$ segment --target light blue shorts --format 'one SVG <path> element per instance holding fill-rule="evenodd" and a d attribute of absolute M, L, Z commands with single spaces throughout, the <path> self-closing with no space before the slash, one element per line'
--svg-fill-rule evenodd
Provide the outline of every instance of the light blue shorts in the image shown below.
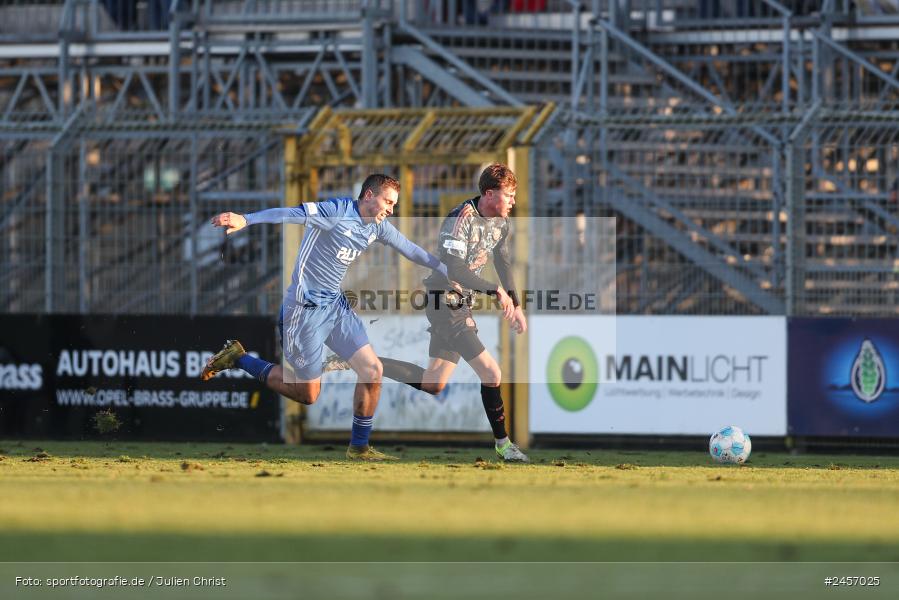
<path fill-rule="evenodd" d="M 315 305 L 308 301 L 304 306 L 294 303 L 282 304 L 278 324 L 284 356 L 293 369 L 298 379 L 306 381 L 316 379 L 321 376 L 325 354 L 324 347 L 327 346 L 346 361 L 361 348 L 369 343 L 366 331 L 362 322 L 341 293 L 333 302 L 326 305 Z"/>

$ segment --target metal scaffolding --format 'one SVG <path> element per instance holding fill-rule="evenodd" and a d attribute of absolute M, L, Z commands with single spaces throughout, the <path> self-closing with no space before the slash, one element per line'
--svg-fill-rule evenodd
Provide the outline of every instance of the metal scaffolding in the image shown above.
<path fill-rule="evenodd" d="M 233 123 L 175 122 L 165 127 L 113 127 L 103 124 L 81 122 L 56 137 L 23 151 L 11 144 L 4 170 L 5 209 L 3 213 L 4 242 L 0 248 L 0 264 L 4 286 L 0 292 L 0 304 L 9 312 L 186 313 L 263 312 L 280 302 L 280 240 L 262 232 L 231 244 L 208 224 L 208 217 L 222 210 L 248 211 L 279 204 L 283 195 L 281 136 L 270 123 L 258 122 L 237 126 Z"/>
<path fill-rule="evenodd" d="M 461 107 L 512 109 L 554 101 L 559 105 L 536 138 L 531 164 L 534 216 L 617 216 L 618 308 L 625 313 L 892 315 L 896 161 L 892 122 L 899 99 L 899 18 L 872 14 L 845 0 L 754 0 L 700 3 L 671 0 L 550 0 L 541 13 L 466 13 L 460 0 L 291 0 L 179 0 L 141 3 L 141 12 L 125 13 L 122 2 L 91 0 L 0 3 L 0 228 L 0 310 L 110 312 L 269 312 L 279 295 L 277 234 L 225 249 L 201 227 L 210 211 L 249 210 L 283 203 L 284 185 L 283 130 L 303 134 L 321 109 L 381 109 L 393 127 L 412 127 L 427 142 L 451 135 L 413 110 Z M 346 146 L 340 132 L 311 130 L 333 145 L 332 168 L 359 169 L 351 162 L 364 143 L 384 150 L 381 166 L 397 165 L 391 139 L 374 135 Z M 441 203 L 416 190 L 416 207 L 437 215 Z M 420 177 L 439 180 L 439 151 Z M 487 132 L 467 131 L 475 147 Z M 338 189 L 323 179 L 320 191 Z"/>
<path fill-rule="evenodd" d="M 873 27 L 867 36 L 847 35 L 848 9 L 846 3 L 789 3 L 762 0 L 731 5 L 718 14 L 678 16 L 676 3 L 658 2 L 651 20 L 652 3 L 630 3 L 643 8 L 641 13 L 593 1 L 590 18 L 572 29 L 571 111 L 560 119 L 551 143 L 546 143 L 539 170 L 550 201 L 540 208 L 547 214 L 606 214 L 618 216 L 619 310 L 628 313 L 762 314 L 895 314 L 885 296 L 892 267 L 876 261 L 893 255 L 885 230 L 896 209 L 886 204 L 886 184 L 831 170 L 836 145 L 854 166 L 865 157 L 876 178 L 890 179 L 889 138 L 873 124 L 851 128 L 862 110 L 869 117 L 889 124 L 899 86 L 893 41 L 875 41 L 892 34 Z M 832 193 L 828 204 L 839 211 L 816 211 L 807 190 L 822 187 Z M 857 246 L 849 253 L 833 249 L 849 243 L 836 232 L 860 229 L 882 233 L 853 239 Z M 672 27 L 654 34 L 666 7 L 673 11 Z M 865 195 L 866 211 L 857 211 L 848 200 L 857 192 Z M 838 281 L 869 290 L 837 294 Z M 634 14 L 644 19 L 634 27 Z"/>

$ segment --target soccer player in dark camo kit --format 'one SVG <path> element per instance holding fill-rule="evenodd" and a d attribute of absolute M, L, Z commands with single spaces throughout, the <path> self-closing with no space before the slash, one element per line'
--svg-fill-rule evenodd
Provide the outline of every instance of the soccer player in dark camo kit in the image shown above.
<path fill-rule="evenodd" d="M 388 245 L 412 261 L 440 272 L 446 270 L 439 260 L 407 239 L 387 221 L 398 199 L 400 183 L 387 175 L 371 175 L 363 183 L 359 198 L 333 198 L 323 202 L 309 202 L 297 207 L 269 209 L 249 214 L 223 213 L 211 219 L 214 226 L 225 227 L 228 235 L 251 225 L 265 223 L 296 223 L 307 225 L 297 258 L 290 286 L 286 290 L 279 320 L 285 357 L 299 381 L 285 381 L 282 367 L 247 354 L 237 340 L 228 340 L 223 349 L 210 358 L 201 375 L 205 381 L 225 369 L 240 368 L 280 394 L 307 405 L 316 402 L 320 391 L 325 345 L 335 351 L 359 376 L 354 396 L 352 434 L 346 457 L 352 459 L 374 461 L 395 459 L 370 447 L 368 443 L 373 417 L 380 395 L 382 371 L 381 363 L 369 343 L 365 328 L 341 291 L 340 285 L 350 264 L 375 241 Z"/>
<path fill-rule="evenodd" d="M 496 453 L 507 462 L 528 462 L 528 458 L 508 437 L 500 389 L 501 371 L 497 362 L 480 341 L 471 309 L 475 292 L 497 295 L 504 318 L 511 322 L 514 331 L 521 334 L 527 330 L 527 322 L 517 298 L 506 290 L 515 290 L 511 264 L 509 213 L 514 205 L 517 181 L 513 172 L 505 165 L 492 164 L 483 171 L 479 179 L 480 195 L 464 202 L 451 211 L 442 224 L 439 236 L 440 259 L 446 265 L 447 275 L 434 271 L 424 282 L 428 290 L 428 302 L 426 313 L 430 326 L 429 366 L 426 370 L 412 363 L 381 357 L 384 376 L 434 395 L 439 394 L 447 384 L 461 357 L 465 359 L 480 378 L 482 402 L 494 435 Z M 488 259 L 488 253 L 492 254 L 500 285 L 492 283 L 479 276 Z"/>

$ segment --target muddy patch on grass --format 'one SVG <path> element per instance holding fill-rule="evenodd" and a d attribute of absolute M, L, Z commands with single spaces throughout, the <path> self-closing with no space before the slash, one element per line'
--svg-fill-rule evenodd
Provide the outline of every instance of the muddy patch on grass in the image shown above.
<path fill-rule="evenodd" d="M 257 473 L 256 473 L 255 477 L 283 477 L 284 473 L 272 473 L 264 469 Z"/>
<path fill-rule="evenodd" d="M 483 470 L 496 470 L 503 469 L 504 465 L 500 463 L 489 462 L 479 457 L 474 462 L 474 468 L 479 468 Z"/>

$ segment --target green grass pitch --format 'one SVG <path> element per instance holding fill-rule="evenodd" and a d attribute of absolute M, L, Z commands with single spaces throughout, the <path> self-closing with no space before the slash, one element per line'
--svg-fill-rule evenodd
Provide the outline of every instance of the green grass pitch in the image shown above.
<path fill-rule="evenodd" d="M 714 466 L 705 452 L 593 451 L 538 450 L 531 453 L 533 465 L 499 465 L 488 446 L 474 449 L 382 446 L 403 459 L 394 464 L 360 464 L 343 461 L 343 447 L 200 444 L 79 443 L 0 441 L 0 560 L 7 561 L 687 561 L 899 561 L 899 457 L 794 456 L 756 451 L 747 466 Z"/>

